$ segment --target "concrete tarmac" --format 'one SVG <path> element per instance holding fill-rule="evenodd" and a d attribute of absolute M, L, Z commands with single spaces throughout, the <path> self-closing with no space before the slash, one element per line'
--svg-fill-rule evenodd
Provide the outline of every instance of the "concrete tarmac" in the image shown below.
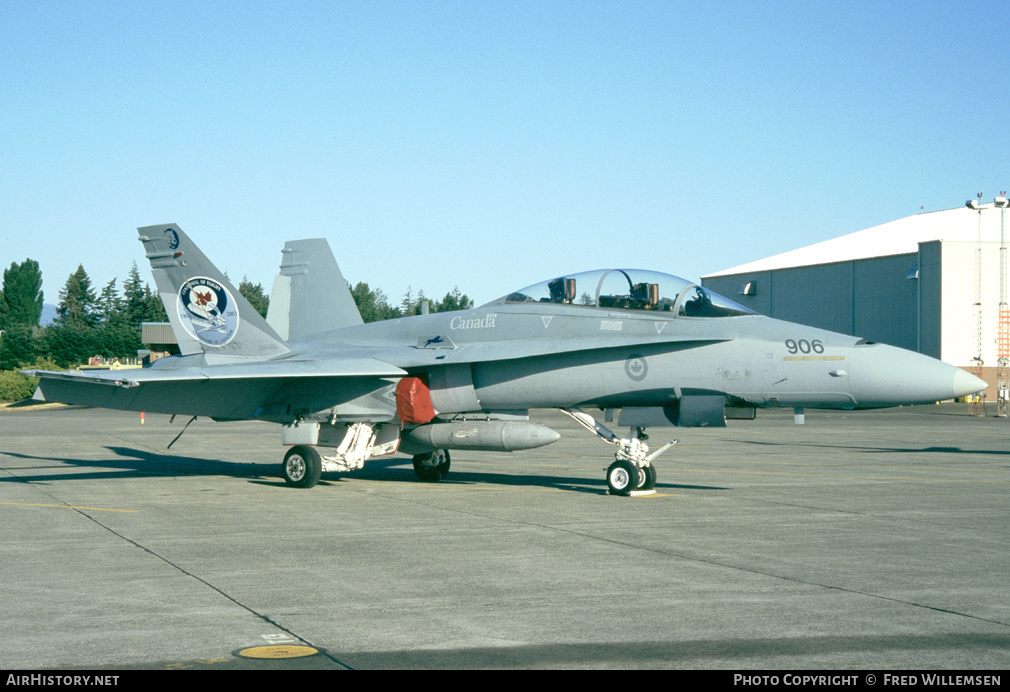
<path fill-rule="evenodd" d="M 608 497 L 603 475 L 613 450 L 555 411 L 536 411 L 532 417 L 563 433 L 559 443 L 513 454 L 452 452 L 452 473 L 442 484 L 419 483 L 406 456 L 373 461 L 358 473 L 327 474 L 313 490 L 289 489 L 278 476 L 283 449 L 276 425 L 197 420 L 168 451 L 186 420 L 152 415 L 75 408 L 0 410 L 0 670 L 134 669 L 633 668 L 710 669 L 1007 669 L 1010 665 L 1010 420 L 970 417 L 962 404 L 869 412 L 806 412 L 806 425 L 794 425 L 791 411 L 760 411 L 756 421 L 730 421 L 727 429 L 650 429 L 654 448 L 676 436 L 681 443 L 658 459 L 659 491 L 650 497 Z M 252 648 L 274 657 L 246 658 Z"/>

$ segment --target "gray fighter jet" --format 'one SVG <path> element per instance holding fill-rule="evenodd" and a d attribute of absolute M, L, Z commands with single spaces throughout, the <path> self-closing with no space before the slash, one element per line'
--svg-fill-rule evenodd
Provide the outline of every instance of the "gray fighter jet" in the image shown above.
<path fill-rule="evenodd" d="M 529 419 L 530 408 L 559 408 L 617 450 L 606 477 L 612 495 L 652 491 L 657 480 L 653 460 L 673 443 L 651 452 L 644 429 L 659 426 L 724 426 L 727 418 L 753 418 L 758 407 L 857 409 L 932 402 L 979 392 L 986 384 L 965 371 L 917 353 L 759 315 L 693 283 L 657 272 L 615 269 L 567 275 L 519 290 L 473 310 L 415 316 L 364 325 L 326 240 L 288 241 L 264 321 L 176 224 L 142 227 L 138 231 L 182 353 L 140 370 L 87 373 L 28 371 L 42 379 L 35 398 L 116 409 L 204 416 L 220 421 L 256 419 L 280 424 L 283 444 L 290 446 L 281 468 L 287 484 L 305 489 L 316 485 L 322 472 L 354 471 L 371 458 L 398 452 L 412 455 L 416 476 L 429 482 L 444 479 L 450 468 L 449 450 L 515 451 L 539 447 L 559 439 L 558 433 Z M 618 425 L 630 428 L 627 438 L 614 434 L 583 408 L 605 411 L 607 420 L 620 408 Z"/>

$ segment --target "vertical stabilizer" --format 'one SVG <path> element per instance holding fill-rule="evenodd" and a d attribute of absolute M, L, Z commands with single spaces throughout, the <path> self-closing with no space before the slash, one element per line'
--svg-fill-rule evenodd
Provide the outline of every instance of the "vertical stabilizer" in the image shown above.
<path fill-rule="evenodd" d="M 208 357 L 225 356 L 269 358 L 284 354 L 290 350 L 285 343 L 228 280 L 175 224 L 139 227 L 139 238 L 143 242 L 157 287 L 183 355 L 205 353 Z"/>
<path fill-rule="evenodd" d="M 287 241 L 283 250 L 280 271 L 274 281 L 267 321 L 274 330 L 288 341 L 300 341 L 320 333 L 363 323 L 362 319 L 345 280 L 325 238 Z"/>

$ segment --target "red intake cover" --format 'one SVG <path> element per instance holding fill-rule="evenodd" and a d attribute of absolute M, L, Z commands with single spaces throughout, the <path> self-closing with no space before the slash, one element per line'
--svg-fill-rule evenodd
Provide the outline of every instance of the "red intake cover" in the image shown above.
<path fill-rule="evenodd" d="M 398 418 L 405 424 L 418 425 L 427 423 L 435 417 L 435 412 L 431 401 L 429 387 L 420 377 L 404 377 L 398 383 L 396 389 L 396 402 Z"/>

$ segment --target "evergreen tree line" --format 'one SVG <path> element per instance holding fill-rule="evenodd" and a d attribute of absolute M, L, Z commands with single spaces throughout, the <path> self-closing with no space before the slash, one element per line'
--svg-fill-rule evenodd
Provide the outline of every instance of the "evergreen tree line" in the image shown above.
<path fill-rule="evenodd" d="M 86 362 L 95 355 L 108 360 L 136 357 L 137 351 L 146 347 L 141 341 L 141 322 L 168 322 L 161 299 L 141 278 L 135 261 L 120 291 L 115 277 L 97 293 L 82 265 L 72 273 L 60 291 L 56 317 L 52 326 L 39 326 L 43 305 L 42 274 L 36 261 L 27 259 L 20 264 L 14 263 L 4 271 L 0 299 L 0 370 L 13 370 L 43 362 L 46 368 L 66 368 Z M 368 322 L 420 314 L 423 302 L 428 301 L 430 313 L 473 308 L 474 302 L 456 287 L 441 300 L 430 301 L 421 290 L 415 295 L 409 287 L 398 306 L 393 306 L 383 291 L 369 288 L 368 283 L 360 282 L 354 286 L 348 285 L 364 321 Z M 244 278 L 237 289 L 261 315 L 266 315 L 270 299 L 260 284 L 253 284 Z"/>
<path fill-rule="evenodd" d="M 42 274 L 36 261 L 27 259 L 20 264 L 14 262 L 3 274 L 3 282 L 0 288 L 0 327 L 4 332 L 0 341 L 0 370 L 11 370 L 36 363 L 41 359 L 51 366 L 63 368 L 82 363 L 97 355 L 107 359 L 136 357 L 137 351 L 142 348 L 140 325 L 142 321 L 167 321 L 160 298 L 141 279 L 135 262 L 120 292 L 115 278 L 97 292 L 82 265 L 70 275 L 60 292 L 56 318 L 51 326 L 39 326 L 43 307 Z"/>
<path fill-rule="evenodd" d="M 368 283 L 360 282 L 353 286 L 347 283 L 364 323 L 422 314 L 422 303 L 427 302 L 430 313 L 470 309 L 474 307 L 474 301 L 464 294 L 456 287 L 440 300 L 429 300 L 422 289 L 415 295 L 409 286 L 398 307 L 391 305 L 387 296 L 381 289 L 370 289 Z"/>

